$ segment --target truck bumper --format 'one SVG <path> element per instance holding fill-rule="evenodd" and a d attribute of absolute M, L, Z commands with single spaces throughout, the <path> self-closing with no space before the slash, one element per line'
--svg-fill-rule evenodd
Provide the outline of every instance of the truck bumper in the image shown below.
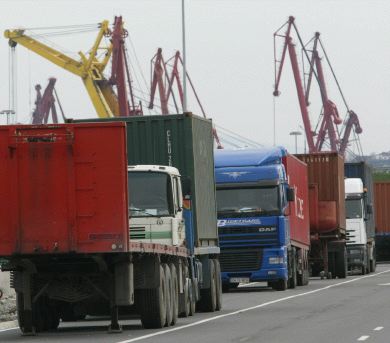
<path fill-rule="evenodd" d="M 222 283 L 226 284 L 231 282 L 231 279 L 238 278 L 244 278 L 242 279 L 248 278 L 248 282 L 258 282 L 273 281 L 281 279 L 287 280 L 288 274 L 287 268 L 274 268 L 270 269 L 263 269 L 255 271 L 221 272 Z"/>
<path fill-rule="evenodd" d="M 259 268 L 255 270 L 248 270 L 244 268 L 236 269 L 230 267 L 234 266 L 224 266 L 222 263 L 222 269 L 221 276 L 223 284 L 232 283 L 236 283 L 236 281 L 232 281 L 232 279 L 245 279 L 250 282 L 260 282 L 273 281 L 282 279 L 286 280 L 288 279 L 287 256 L 287 250 L 285 246 L 280 248 L 263 249 L 261 256 L 262 256 L 261 260 L 259 264 Z M 273 264 L 269 264 L 270 258 L 277 258 L 281 259 L 284 263 Z M 222 249 L 222 255 L 226 252 Z M 221 258 L 220 260 L 222 261 L 225 259 Z"/>
<path fill-rule="evenodd" d="M 354 246 L 348 246 L 347 244 L 347 253 L 348 267 L 361 267 L 366 265 L 367 258 L 366 257 L 366 248 L 364 245 Z"/>

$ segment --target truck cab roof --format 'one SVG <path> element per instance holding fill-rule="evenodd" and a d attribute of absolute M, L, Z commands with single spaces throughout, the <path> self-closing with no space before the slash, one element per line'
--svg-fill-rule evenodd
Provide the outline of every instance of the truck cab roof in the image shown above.
<path fill-rule="evenodd" d="M 273 147 L 271 148 L 251 149 L 223 150 L 217 150 L 215 153 L 215 170 L 217 183 L 244 182 L 258 182 L 264 180 L 269 182 L 286 180 L 286 176 L 284 167 L 282 163 L 282 158 L 287 155 L 286 149 L 281 147 Z"/>
<path fill-rule="evenodd" d="M 128 171 L 140 171 L 155 172 L 159 172 L 166 173 L 171 175 L 180 176 L 180 174 L 177 168 L 169 166 L 155 165 L 129 165 L 128 167 Z"/>
<path fill-rule="evenodd" d="M 346 196 L 355 195 L 361 195 L 363 192 L 364 194 L 364 189 L 362 180 L 359 178 L 346 178 L 345 181 L 345 192 Z"/>

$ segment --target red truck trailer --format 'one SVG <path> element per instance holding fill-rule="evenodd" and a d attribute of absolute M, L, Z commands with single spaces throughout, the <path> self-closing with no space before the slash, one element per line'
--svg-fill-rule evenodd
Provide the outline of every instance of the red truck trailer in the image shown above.
<path fill-rule="evenodd" d="M 374 192 L 375 214 L 375 225 L 376 223 L 375 234 L 376 256 L 378 261 L 390 261 L 390 181 L 374 181 Z"/>
<path fill-rule="evenodd" d="M 126 124 L 121 122 L 44 125 L 40 126 L 26 125 L 0 126 L 0 208 L 1 224 L 0 257 L 6 260 L 1 269 L 12 273 L 12 287 L 16 290 L 19 327 L 24 334 L 56 329 L 61 318 L 63 321 L 81 318 L 87 315 L 111 314 L 110 331 L 120 331 L 117 313 L 138 313 L 145 328 L 153 328 L 174 325 L 179 314 L 186 316 L 194 312 L 196 299 L 205 311 L 213 311 L 221 308 L 217 259 L 205 254 L 201 263 L 184 245 L 171 245 L 133 241 L 129 237 L 129 220 L 128 175 Z M 200 277 L 191 279 L 188 272 L 195 269 Z M 205 129 L 211 136 L 211 122 Z M 209 280 L 209 289 L 204 281 L 207 276 Z M 212 153 L 209 157 L 212 166 Z M 185 209 L 177 207 L 178 212 Z M 177 190 L 177 199 L 181 196 Z M 214 174 L 211 167 L 209 173 Z"/>
<path fill-rule="evenodd" d="M 322 277 L 334 277 L 345 278 L 347 274 L 346 229 L 345 204 L 344 169 L 344 162 L 342 157 L 336 153 L 320 152 L 322 153 L 302 154 L 296 156 L 308 165 L 309 191 L 310 236 L 311 237 L 310 260 L 311 271 L 313 276 L 318 275 Z"/>

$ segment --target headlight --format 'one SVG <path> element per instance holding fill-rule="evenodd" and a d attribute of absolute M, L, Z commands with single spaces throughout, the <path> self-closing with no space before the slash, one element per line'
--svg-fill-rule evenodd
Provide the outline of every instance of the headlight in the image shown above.
<path fill-rule="evenodd" d="M 284 260 L 283 257 L 269 257 L 269 264 L 283 264 Z"/>

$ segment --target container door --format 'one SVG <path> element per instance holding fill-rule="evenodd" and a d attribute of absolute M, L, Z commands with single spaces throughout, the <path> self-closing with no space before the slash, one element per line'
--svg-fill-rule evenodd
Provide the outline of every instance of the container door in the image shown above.
<path fill-rule="evenodd" d="M 18 235 L 16 251 L 20 253 L 65 252 L 73 249 L 74 210 L 71 202 L 73 185 L 69 184 L 74 178 L 69 175 L 73 173 L 72 159 L 73 133 L 64 127 L 47 130 L 43 129 L 35 130 L 17 128 L 11 133 L 9 146 L 10 162 L 13 167 L 12 171 L 16 174 L 11 178 L 16 198 L 18 223 L 16 223 Z"/>

